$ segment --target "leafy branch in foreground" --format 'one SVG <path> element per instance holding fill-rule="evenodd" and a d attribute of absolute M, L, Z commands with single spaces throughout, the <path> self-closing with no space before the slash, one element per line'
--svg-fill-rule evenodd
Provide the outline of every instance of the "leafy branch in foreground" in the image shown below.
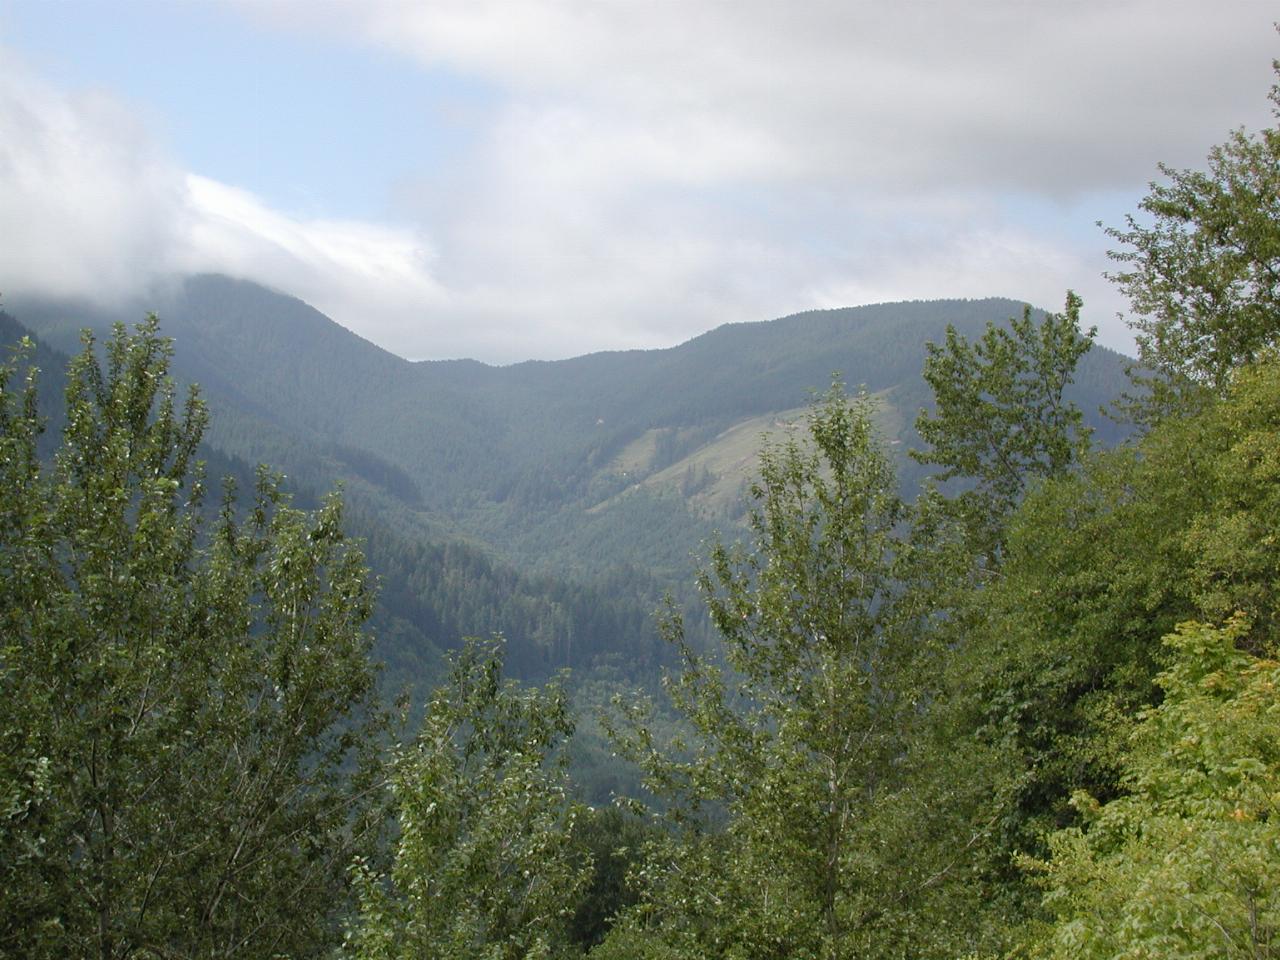
<path fill-rule="evenodd" d="M 1083 792 L 1074 799 L 1087 825 L 1054 834 L 1050 860 L 1032 865 L 1044 873 L 1045 903 L 1056 919 L 1043 930 L 1042 956 L 1072 958 L 1147 956 L 1272 958 L 1280 954 L 1280 829 L 1275 802 L 1280 793 L 1280 712 L 1275 704 L 1280 662 L 1240 650 L 1239 641 L 1248 627 L 1241 616 L 1220 627 L 1187 621 L 1165 640 L 1173 659 L 1158 679 L 1166 699 L 1146 712 L 1133 732 L 1125 773 L 1129 794 L 1103 805 Z"/>

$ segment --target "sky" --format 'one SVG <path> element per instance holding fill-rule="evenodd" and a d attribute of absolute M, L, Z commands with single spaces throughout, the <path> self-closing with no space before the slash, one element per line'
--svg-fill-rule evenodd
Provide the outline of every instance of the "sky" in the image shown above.
<path fill-rule="evenodd" d="M 1106 346 L 1129 349 L 1123 300 L 1103 276 L 1111 242 L 1099 225 L 1122 226 L 1164 164 L 1194 169 L 1232 129 L 1271 126 L 1277 7 L 1253 0 L 458 0 L 204 0 L 0 0 L 0 296 L 39 294 L 133 304 L 173 274 L 218 271 L 255 280 L 305 300 L 360 335 L 410 360 L 470 357 L 494 363 L 673 345 L 723 323 L 768 319 L 804 310 L 908 299 L 1003 296 L 1059 310 L 1069 287 L 1085 298 L 1084 318 Z"/>

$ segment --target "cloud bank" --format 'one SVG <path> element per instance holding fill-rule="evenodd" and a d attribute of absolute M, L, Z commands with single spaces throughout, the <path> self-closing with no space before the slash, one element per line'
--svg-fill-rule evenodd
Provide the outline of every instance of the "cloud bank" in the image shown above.
<path fill-rule="evenodd" d="M 1140 197 L 1159 160 L 1192 167 L 1235 125 L 1265 125 L 1275 35 L 1261 3 L 1137 2 L 909 4 L 741 0 L 692 4 L 439 0 L 426 4 L 243 4 L 240 10 L 262 28 L 340 37 L 489 84 L 497 93 L 466 153 L 430 174 L 386 186 L 396 224 L 301 218 L 163 154 L 129 108 L 105 93 L 58 90 L 0 53 L 0 223 L 18 225 L 0 232 L 0 288 L 100 297 L 124 296 L 164 273 L 213 269 L 258 280 L 300 296 L 367 338 L 408 357 L 474 356 L 494 362 L 674 343 L 722 322 L 767 318 L 802 309 L 896 299 L 1004 294 L 1052 307 L 1074 286 L 1111 343 L 1124 343 L 1122 328 L 1108 319 L 1122 304 L 1103 279 L 1106 242 L 1094 221 L 1116 222 Z"/>
<path fill-rule="evenodd" d="M 416 232 L 365 223 L 298 219 L 273 210 L 251 194 L 185 171 L 161 152 L 124 106 L 101 93 L 68 94 L 41 82 L 15 62 L 0 59 L 0 224 L 0 277 L 7 287 L 21 292 L 119 303 L 136 297 L 157 281 L 175 273 L 223 272 L 263 282 L 303 297 L 334 316 L 375 318 L 379 335 L 392 341 L 414 327 L 420 315 L 441 297 L 429 274 L 430 247 Z"/>

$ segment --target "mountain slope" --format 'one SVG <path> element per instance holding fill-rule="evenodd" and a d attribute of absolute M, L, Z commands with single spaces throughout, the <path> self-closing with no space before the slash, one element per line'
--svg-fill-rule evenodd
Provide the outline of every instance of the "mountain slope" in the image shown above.
<path fill-rule="evenodd" d="M 728 324 L 671 349 L 601 353 L 560 361 L 533 361 L 500 368 L 465 360 L 410 363 L 359 338 L 300 301 L 247 282 L 205 275 L 174 282 L 150 299 L 176 343 L 175 371 L 180 379 L 200 381 L 218 415 L 210 437 L 236 455 L 277 464 L 319 490 L 343 480 L 351 498 L 408 537 L 463 537 L 531 569 L 591 582 L 618 564 L 648 570 L 665 583 L 688 576 L 691 554 L 718 526 L 732 531 L 737 491 L 753 469 L 749 451 L 758 425 L 792 416 L 838 372 L 849 386 L 866 386 L 882 403 L 881 429 L 896 452 L 912 446 L 915 414 L 930 398 L 920 376 L 926 340 L 941 341 L 948 323 L 970 337 L 1021 312 L 1021 304 L 1003 299 L 915 302 L 803 313 L 773 321 Z M 1093 413 L 1122 389 L 1124 358 L 1098 347 L 1085 357 L 1073 393 L 1104 442 L 1116 438 L 1116 426 Z M 14 301 L 14 313 L 60 344 L 83 322 L 97 327 L 142 315 L 144 305 L 110 312 L 51 302 Z M 921 477 L 921 468 L 899 457 L 907 489 Z"/>

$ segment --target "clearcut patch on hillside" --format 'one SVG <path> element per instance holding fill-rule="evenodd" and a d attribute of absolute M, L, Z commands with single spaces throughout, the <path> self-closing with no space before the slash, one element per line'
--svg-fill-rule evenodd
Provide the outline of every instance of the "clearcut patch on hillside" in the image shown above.
<path fill-rule="evenodd" d="M 803 439 L 805 420 L 810 408 L 801 406 L 748 418 L 730 426 L 707 443 L 665 467 L 655 469 L 662 429 L 649 429 L 629 444 L 601 471 L 602 475 L 627 478 L 634 481 L 621 491 L 588 508 L 587 513 L 599 514 L 639 490 L 685 499 L 691 511 L 707 520 L 739 519 L 744 515 L 749 484 L 759 471 L 759 451 L 767 444 L 781 443 L 791 437 Z M 890 401 L 888 390 L 872 395 L 876 402 L 876 424 L 886 442 L 895 446 L 906 423 L 905 414 Z"/>

